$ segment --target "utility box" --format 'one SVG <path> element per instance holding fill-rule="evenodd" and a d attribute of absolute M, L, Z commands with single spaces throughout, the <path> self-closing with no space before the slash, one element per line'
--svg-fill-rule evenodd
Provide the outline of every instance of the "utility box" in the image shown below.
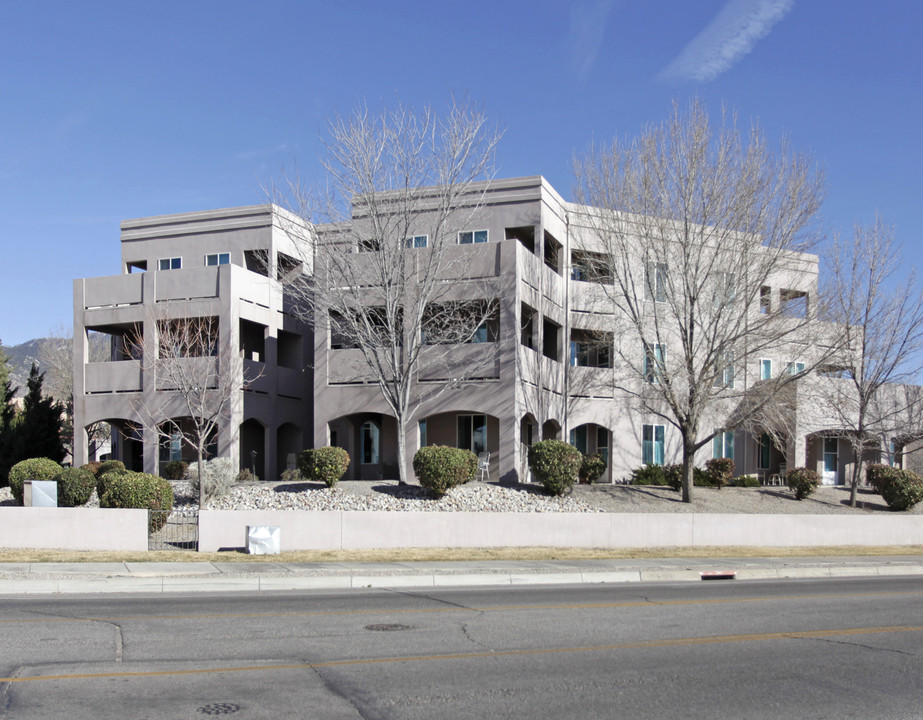
<path fill-rule="evenodd" d="M 57 507 L 57 481 L 50 481 L 26 480 L 23 484 L 23 505 L 27 507 Z"/>
<path fill-rule="evenodd" d="M 250 554 L 280 554 L 280 528 L 269 526 L 247 526 L 247 552 Z"/>

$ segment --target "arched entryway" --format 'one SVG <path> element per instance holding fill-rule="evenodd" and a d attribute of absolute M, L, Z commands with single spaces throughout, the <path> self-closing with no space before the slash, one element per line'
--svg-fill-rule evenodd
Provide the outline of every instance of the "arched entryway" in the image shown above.
<path fill-rule="evenodd" d="M 241 423 L 239 431 L 239 444 L 240 452 L 239 459 L 240 469 L 249 471 L 261 480 L 267 479 L 266 474 L 265 427 L 260 421 L 251 418 Z"/>

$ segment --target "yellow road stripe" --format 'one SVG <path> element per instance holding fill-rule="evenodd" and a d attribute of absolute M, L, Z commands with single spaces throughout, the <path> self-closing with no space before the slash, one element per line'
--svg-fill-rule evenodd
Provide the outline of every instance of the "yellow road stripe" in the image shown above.
<path fill-rule="evenodd" d="M 886 626 L 879 627 L 768 633 L 668 639 L 609 645 L 525 650 L 503 650 L 486 652 L 340 660 L 312 663 L 302 663 L 155 671 L 69 674 L 28 677 L 0 677 L 0 683 L 17 683 L 60 680 L 174 676 L 286 670 L 314 669 L 349 666 L 488 658 L 585 652 L 599 652 L 638 649 L 791 639 L 923 631 L 923 626 Z"/>
<path fill-rule="evenodd" d="M 98 622 L 122 622 L 133 621 L 227 619 L 291 617 L 318 617 L 386 614 L 414 614 L 472 612 L 499 612 L 541 610 L 558 610 L 611 609 L 665 606 L 683 606 L 769 602 L 774 601 L 844 599 L 874 597 L 893 597 L 921 595 L 923 591 L 902 591 L 898 592 L 880 592 L 756 597 L 678 600 L 650 600 L 604 603 L 546 604 L 472 607 L 454 606 L 445 606 L 433 608 L 379 609 L 257 613 L 212 613 L 148 616 L 25 618 L 0 620 L 0 624 Z"/>

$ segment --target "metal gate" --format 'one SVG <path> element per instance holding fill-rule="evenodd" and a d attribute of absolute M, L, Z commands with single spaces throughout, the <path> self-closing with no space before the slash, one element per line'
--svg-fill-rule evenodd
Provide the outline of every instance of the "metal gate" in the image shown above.
<path fill-rule="evenodd" d="M 149 550 L 198 550 L 198 511 L 184 510 L 181 514 L 173 511 L 157 510 L 149 510 Z"/>

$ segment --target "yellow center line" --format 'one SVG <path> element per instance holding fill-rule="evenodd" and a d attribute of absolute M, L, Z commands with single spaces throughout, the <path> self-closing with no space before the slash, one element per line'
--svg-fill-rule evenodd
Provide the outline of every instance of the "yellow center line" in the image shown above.
<path fill-rule="evenodd" d="M 895 597 L 921 595 L 923 591 L 901 591 L 897 592 L 882 592 L 777 596 L 767 597 L 720 598 L 702 598 L 686 600 L 649 600 L 590 603 L 510 605 L 500 606 L 449 606 L 426 608 L 302 611 L 257 613 L 210 613 L 144 616 L 18 618 L 0 620 L 0 625 L 32 623 L 116 622 L 170 620 L 235 619 L 250 619 L 288 617 L 324 617 L 370 615 L 433 614 L 467 612 L 490 612 L 611 609 L 668 606 L 716 605 L 746 603 L 759 603 L 777 601 L 851 599 L 874 597 Z"/>
<path fill-rule="evenodd" d="M 65 674 L 25 677 L 0 677 L 0 683 L 19 683 L 44 681 L 113 678 L 181 676 L 212 674 L 268 671 L 318 669 L 335 667 L 456 660 L 587 652 L 604 652 L 624 650 L 669 647 L 827 637 L 837 637 L 889 633 L 916 632 L 923 631 L 923 626 L 885 626 L 881 627 L 855 628 L 698 637 L 668 639 L 595 646 L 517 650 L 503 650 L 484 652 L 338 660 L 310 663 L 300 663 L 153 671 Z"/>

